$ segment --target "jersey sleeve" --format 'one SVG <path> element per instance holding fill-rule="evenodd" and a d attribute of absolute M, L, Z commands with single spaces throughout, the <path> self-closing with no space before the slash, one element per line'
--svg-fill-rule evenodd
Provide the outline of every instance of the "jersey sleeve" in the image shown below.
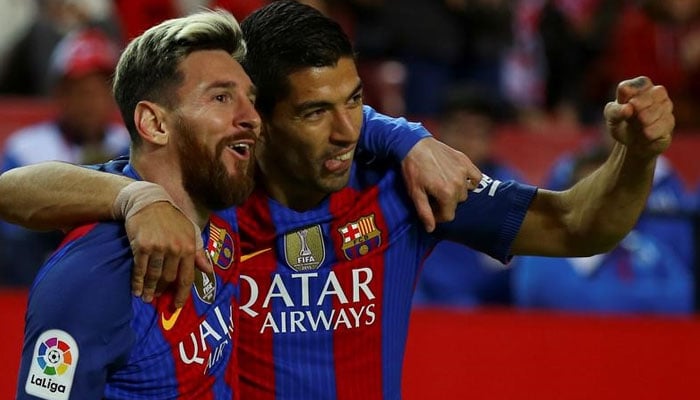
<path fill-rule="evenodd" d="M 394 118 L 379 113 L 367 105 L 363 107 L 363 125 L 358 146 L 359 151 L 370 158 L 375 157 L 380 159 L 384 159 L 388 158 L 399 163 L 403 160 L 408 153 L 420 140 L 432 136 L 421 123 L 410 122 L 403 118 Z"/>
<path fill-rule="evenodd" d="M 130 325 L 132 317 L 132 297 L 130 293 L 131 258 L 127 238 L 113 239 L 114 233 L 123 230 L 114 224 L 98 224 L 79 228 L 90 232 L 78 232 L 84 235 L 64 245 L 52 256 L 39 273 L 30 294 L 26 317 L 25 332 L 17 391 L 17 399 L 97 399 L 102 397 L 109 372 L 127 361 L 135 337 Z M 110 229 L 100 229 L 105 225 L 115 225 Z"/>
<path fill-rule="evenodd" d="M 458 205 L 455 218 L 452 222 L 438 225 L 435 234 L 441 239 L 458 242 L 469 246 L 476 250 L 483 252 L 506 264 L 512 257 L 510 253 L 510 247 L 518 232 L 537 189 L 536 187 L 512 181 L 502 182 L 483 174 L 483 179 L 475 190 L 471 191 L 466 201 Z"/>

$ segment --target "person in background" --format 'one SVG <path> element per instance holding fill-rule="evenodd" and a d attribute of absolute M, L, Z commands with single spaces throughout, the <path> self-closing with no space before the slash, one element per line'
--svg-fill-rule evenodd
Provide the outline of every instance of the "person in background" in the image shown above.
<path fill-rule="evenodd" d="M 665 86 L 674 100 L 674 111 L 677 121 L 676 129 L 679 133 L 700 129 L 700 114 L 697 110 L 700 106 L 700 29 L 700 0 L 642 0 L 636 1 L 619 2 L 624 4 L 610 34 L 606 39 L 608 43 L 597 64 L 591 67 L 592 73 L 589 89 L 598 89 L 594 97 L 598 103 L 607 97 L 609 85 L 622 77 L 642 71 L 655 81 Z"/>
<path fill-rule="evenodd" d="M 94 28 L 71 33 L 60 42 L 52 55 L 50 73 L 53 89 L 52 98 L 56 106 L 56 114 L 53 119 L 25 127 L 10 135 L 5 143 L 3 152 L 0 156 L 0 173 L 18 167 L 53 160 L 77 163 L 91 163 L 102 162 L 128 152 L 129 136 L 124 126 L 116 121 L 116 109 L 111 92 L 110 77 L 114 70 L 118 54 L 118 48 L 104 33 Z M 30 284 L 38 268 L 63 237 L 60 232 L 33 232 L 5 223 L 0 223 L 0 257 L 9 264 L 0 272 L 0 282 L 9 285 L 26 285 Z"/>
<path fill-rule="evenodd" d="M 665 155 L 660 155 L 656 164 L 653 185 L 644 210 L 637 224 L 635 229 L 650 235 L 658 241 L 663 242 L 666 247 L 675 252 L 677 256 L 691 271 L 695 261 L 695 247 L 693 243 L 693 229 L 691 215 L 693 207 L 689 198 L 690 196 L 681 178 L 669 159 Z M 561 156 L 554 164 L 544 186 L 552 190 L 565 190 L 577 181 L 574 178 L 577 160 L 584 157 L 609 151 L 614 142 L 604 133 L 604 128 L 600 127 L 599 133 L 577 153 L 568 153 Z"/>
<path fill-rule="evenodd" d="M 0 93 L 11 95 L 28 96 L 49 96 L 52 90 L 52 77 L 50 73 L 51 57 L 58 43 L 69 34 L 78 30 L 95 28 L 102 31 L 121 47 L 123 42 L 120 21 L 114 15 L 114 3 L 123 3 L 110 0 L 33 0 L 29 1 L 14 1 L 12 8 L 16 14 L 19 4 L 30 3 L 36 6 L 32 22 L 18 35 L 8 35 L 8 53 L 3 61 L 4 67 L 0 76 Z"/>
<path fill-rule="evenodd" d="M 650 208 L 681 201 L 681 198 L 669 197 L 669 193 L 657 183 L 652 190 L 647 207 L 634 229 L 610 252 L 589 257 L 567 258 L 554 258 L 527 256 L 519 258 L 513 270 L 513 287 L 515 301 L 518 307 L 586 312 L 684 314 L 692 313 L 694 305 L 694 286 L 691 266 L 671 245 L 665 235 L 672 234 L 670 240 L 692 241 L 692 235 L 654 230 L 656 224 L 649 215 Z M 584 178 L 604 162 L 609 150 L 606 146 L 598 146 L 583 152 L 573 158 L 569 186 Z M 657 176 L 662 179 L 667 175 L 657 168 Z M 690 221 L 686 220 L 685 224 L 691 229 Z"/>
<path fill-rule="evenodd" d="M 443 241 L 436 245 L 429 257 L 425 260 L 414 298 L 414 305 L 435 305 L 469 307 L 484 305 L 506 305 L 511 303 L 510 268 L 485 254 L 455 242 Z M 501 102 L 482 90 L 468 85 L 455 87 L 448 92 L 439 117 L 437 126 L 438 138 L 452 147 L 465 153 L 485 175 L 502 181 L 521 180 L 521 173 L 494 157 L 493 152 L 493 141 L 497 124 L 509 117 L 508 108 Z"/>

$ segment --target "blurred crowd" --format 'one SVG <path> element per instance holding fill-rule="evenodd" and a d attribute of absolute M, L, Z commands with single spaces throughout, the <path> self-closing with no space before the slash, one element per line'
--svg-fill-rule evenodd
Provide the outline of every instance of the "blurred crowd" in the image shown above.
<path fill-rule="evenodd" d="M 499 123 L 513 123 L 535 130 L 546 125 L 572 130 L 600 125 L 603 105 L 612 98 L 617 82 L 641 74 L 666 87 L 674 101 L 678 135 L 700 132 L 700 62 L 700 0 L 306 0 L 310 4 L 339 21 L 355 42 L 366 102 L 385 114 L 432 122 L 438 137 L 469 155 L 486 174 L 500 180 L 520 179 L 520 172 L 492 157 L 492 141 Z M 2 170 L 45 160 L 60 160 L 78 163 L 99 162 L 127 152 L 128 136 L 116 118 L 108 84 L 119 50 L 133 37 L 160 21 L 204 8 L 226 8 L 240 20 L 269 0 L 0 0 L 0 96 L 30 96 L 51 99 L 58 107 L 56 119 L 24 128 L 9 137 L 0 156 Z M 694 308 L 694 220 L 697 208 L 693 190 L 684 187 L 670 163 L 662 159 L 657 169 L 657 179 L 645 213 L 635 230 L 611 253 L 589 258 L 565 259 L 517 258 L 507 268 L 460 245 L 440 244 L 428 260 L 417 288 L 416 303 L 459 306 L 514 305 L 525 307 L 631 312 L 690 313 Z M 39 265 L 61 238 L 59 233 L 34 233 L 6 224 L 0 225 L 0 284 L 29 285 Z M 610 142 L 603 136 L 573 154 L 562 155 L 545 186 L 558 190 L 573 184 L 603 160 Z"/>
<path fill-rule="evenodd" d="M 538 123 L 551 118 L 570 124 L 595 124 L 599 121 L 600 108 L 610 97 L 617 82 L 630 76 L 647 75 L 656 83 L 666 86 L 675 101 L 679 130 L 700 128 L 700 113 L 693 112 L 700 100 L 700 0 L 305 0 L 341 22 L 356 44 L 369 103 L 386 114 L 425 118 L 436 117 L 447 89 L 456 84 L 476 85 L 511 108 L 511 116 L 523 123 Z M 268 0 L 0 0 L 0 77 L 0 94 L 45 95 L 49 90 L 46 74 L 51 51 L 59 40 L 68 33 L 85 26 L 98 27 L 120 45 L 157 22 L 205 7 L 223 7 L 242 19 Z"/>

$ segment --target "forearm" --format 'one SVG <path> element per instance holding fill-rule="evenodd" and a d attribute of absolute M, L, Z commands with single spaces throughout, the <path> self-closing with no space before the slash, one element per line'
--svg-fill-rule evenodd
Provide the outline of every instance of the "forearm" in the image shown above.
<path fill-rule="evenodd" d="M 574 242 L 581 246 L 584 253 L 596 253 L 608 250 L 616 245 L 634 226 L 644 208 L 652 186 L 655 165 L 657 157 L 638 157 L 627 151 L 625 146 L 617 143 L 613 148 L 608 160 L 596 171 L 576 184 L 563 195 L 564 209 L 569 210 L 567 225 Z"/>
<path fill-rule="evenodd" d="M 112 206 L 120 190 L 133 181 L 130 178 L 91 170 L 62 162 L 47 162 L 13 169 L 0 175 L 0 218 L 32 229 L 62 229 L 93 221 L 113 219 Z"/>

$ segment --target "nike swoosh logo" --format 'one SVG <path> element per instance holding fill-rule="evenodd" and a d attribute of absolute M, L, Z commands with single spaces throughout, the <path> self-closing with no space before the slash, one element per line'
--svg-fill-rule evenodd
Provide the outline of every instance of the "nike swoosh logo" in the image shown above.
<path fill-rule="evenodd" d="M 168 331 L 172 329 L 175 323 L 178 318 L 182 308 L 178 308 L 169 318 L 166 318 L 164 313 L 161 314 L 161 320 L 164 330 Z"/>
<path fill-rule="evenodd" d="M 267 248 L 262 250 L 248 254 L 241 255 L 240 261 L 243 262 L 254 257 L 271 250 L 271 248 Z"/>

